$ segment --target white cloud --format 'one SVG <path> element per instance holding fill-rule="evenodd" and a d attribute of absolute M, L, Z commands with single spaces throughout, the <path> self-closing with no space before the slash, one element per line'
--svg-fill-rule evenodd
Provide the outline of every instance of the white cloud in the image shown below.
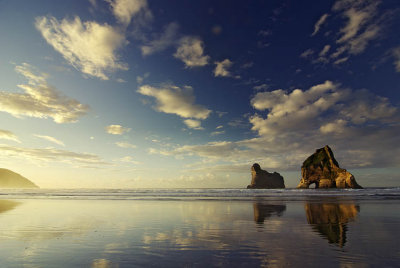
<path fill-rule="evenodd" d="M 60 23 L 55 17 L 36 17 L 35 27 L 40 31 L 45 40 L 73 66 L 77 69 L 84 73 L 104 80 L 108 80 L 106 72 L 118 70 L 128 70 L 127 64 L 119 62 L 117 51 L 128 43 L 127 42 L 123 33 L 107 24 L 102 25 L 91 21 L 81 23 L 79 16 L 72 20 L 63 19 Z"/>
<path fill-rule="evenodd" d="M 46 140 L 59 145 L 64 146 L 66 145 L 61 141 L 53 137 L 45 135 L 42 135 L 34 134 L 34 136 L 39 138 L 42 139 Z"/>
<path fill-rule="evenodd" d="M 219 62 L 217 61 L 215 62 L 216 66 L 214 70 L 214 76 L 217 77 L 219 76 L 224 77 L 228 77 L 232 76 L 232 75 L 228 69 L 233 65 L 233 62 L 228 59 L 226 59 L 224 60 Z"/>
<path fill-rule="evenodd" d="M 332 133 L 342 133 L 344 132 L 344 128 L 347 123 L 345 120 L 341 119 L 338 119 L 333 122 L 327 123 L 323 125 L 321 125 L 320 130 L 323 134 Z"/>
<path fill-rule="evenodd" d="M 121 135 L 130 131 L 132 129 L 130 128 L 126 128 L 120 125 L 110 125 L 106 127 L 105 128 L 106 132 L 110 134 L 117 135 Z"/>
<path fill-rule="evenodd" d="M 126 142 L 116 142 L 115 144 L 119 147 L 124 148 L 128 148 L 133 149 L 137 148 L 137 146 L 133 144 Z"/>
<path fill-rule="evenodd" d="M 202 40 L 197 37 L 185 36 L 179 40 L 179 45 L 176 52 L 173 56 L 181 60 L 186 64 L 186 68 L 190 68 L 195 67 L 204 66 L 208 64 L 210 57 L 204 54 L 204 45 Z"/>
<path fill-rule="evenodd" d="M 123 157 L 119 159 L 118 160 L 118 161 L 126 163 L 128 163 L 136 165 L 141 164 L 140 162 L 136 161 L 130 156 L 127 156 Z"/>
<path fill-rule="evenodd" d="M 209 135 L 214 136 L 221 135 L 225 133 L 225 131 L 215 131 L 213 132 Z"/>
<path fill-rule="evenodd" d="M 158 111 L 171 114 L 175 114 L 181 117 L 185 118 L 206 119 L 212 111 L 202 106 L 195 103 L 195 97 L 193 93 L 193 88 L 189 86 L 185 86 L 182 88 L 172 85 L 166 85 L 162 87 L 158 88 L 148 85 L 144 85 L 139 88 L 137 92 L 143 95 L 147 96 L 154 97 L 156 101 L 155 109 Z"/>
<path fill-rule="evenodd" d="M 139 15 L 141 12 L 144 19 L 149 20 L 152 18 L 152 14 L 147 5 L 147 0 L 105 0 L 111 4 L 112 11 L 114 15 L 121 24 L 128 26 L 130 23 L 133 17 Z"/>
<path fill-rule="evenodd" d="M 322 57 L 326 55 L 330 49 L 332 47 L 329 45 L 325 45 L 324 47 L 319 54 L 320 57 Z"/>
<path fill-rule="evenodd" d="M 312 49 L 308 49 L 306 50 L 302 53 L 300 55 L 301 58 L 307 58 L 314 54 L 314 51 Z"/>
<path fill-rule="evenodd" d="M 268 114 L 266 118 L 256 114 L 250 117 L 252 128 L 259 136 L 255 138 L 236 141 L 221 141 L 195 145 L 178 145 L 171 149 L 157 150 L 153 149 L 151 153 L 161 154 L 167 156 L 184 157 L 201 157 L 203 163 L 231 163 L 250 166 L 253 162 L 258 162 L 269 169 L 292 170 L 297 170 L 304 159 L 316 149 L 328 144 L 332 146 L 341 163 L 347 168 L 371 166 L 377 167 L 390 166 L 398 166 L 400 162 L 400 149 L 393 148 L 393 144 L 400 142 L 400 128 L 397 123 L 399 119 L 397 108 L 389 103 L 388 99 L 373 94 L 366 90 L 358 90 L 344 89 L 338 84 L 327 82 L 311 87 L 307 90 L 296 89 L 288 93 L 282 90 L 278 90 L 256 94 L 251 102 L 254 107 L 262 111 L 267 110 Z"/>
<path fill-rule="evenodd" d="M 319 31 L 321 27 L 326 21 L 326 19 L 327 19 L 329 15 L 327 14 L 323 14 L 320 18 L 316 23 L 314 26 L 314 30 L 312 34 L 310 35 L 312 36 L 316 35 Z"/>
<path fill-rule="evenodd" d="M 0 129 L 0 139 L 4 139 L 14 141 L 20 143 L 22 142 L 18 139 L 18 138 L 13 132 L 6 130 L 4 130 Z"/>
<path fill-rule="evenodd" d="M 193 129 L 200 130 L 204 129 L 201 126 L 201 121 L 197 120 L 189 119 L 185 119 L 183 122 L 185 123 L 187 127 Z"/>
<path fill-rule="evenodd" d="M 253 89 L 258 90 L 264 90 L 268 89 L 268 85 L 266 84 L 263 84 L 255 86 L 254 85 Z"/>
<path fill-rule="evenodd" d="M 377 16 L 378 11 L 377 8 L 381 1 L 356 1 L 338 0 L 333 7 L 333 10 L 337 12 L 342 12 L 341 15 L 347 19 L 346 25 L 340 29 L 341 37 L 335 42 L 340 45 L 337 49 L 336 52 L 331 55 L 332 58 L 336 58 L 346 52 L 353 55 L 362 53 L 366 48 L 369 42 L 379 37 L 381 29 L 380 20 Z"/>
<path fill-rule="evenodd" d="M 163 34 L 158 37 L 158 38 L 148 42 L 148 44 L 141 46 L 141 51 L 143 56 L 145 56 L 153 54 L 153 53 L 161 51 L 175 44 L 175 42 L 179 26 L 178 24 L 174 22 L 167 25 Z"/>
<path fill-rule="evenodd" d="M 400 72 L 400 46 L 393 49 L 392 54 L 395 60 L 394 63 L 395 67 L 397 72 Z"/>
<path fill-rule="evenodd" d="M 24 160 L 44 162 L 61 162 L 73 164 L 96 165 L 103 165 L 107 164 L 98 156 L 93 154 L 87 153 L 78 153 L 70 151 L 51 148 L 31 148 L 11 146 L 4 145 L 0 144 L 0 156 L 15 157 Z"/>
<path fill-rule="evenodd" d="M 0 110 L 11 114 L 17 117 L 26 116 L 40 118 L 53 118 L 56 123 L 76 122 L 78 118 L 86 114 L 89 109 L 88 106 L 80 103 L 76 100 L 63 95 L 54 87 L 48 84 L 46 80 L 47 75 L 39 72 L 34 67 L 24 62 L 21 66 L 16 66 L 16 71 L 28 79 L 28 84 L 22 84 L 17 86 L 26 92 L 24 93 L 18 93 L 0 92 Z"/>

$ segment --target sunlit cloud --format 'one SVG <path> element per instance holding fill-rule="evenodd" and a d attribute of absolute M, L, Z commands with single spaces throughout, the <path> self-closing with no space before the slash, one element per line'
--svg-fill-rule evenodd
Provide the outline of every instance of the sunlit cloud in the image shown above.
<path fill-rule="evenodd" d="M 120 162 L 132 164 L 136 165 L 141 164 L 139 161 L 135 161 L 131 156 L 127 156 L 123 157 L 117 160 Z"/>
<path fill-rule="evenodd" d="M 24 160 L 27 160 L 35 162 L 56 162 L 67 163 L 77 165 L 106 165 L 107 163 L 103 161 L 100 157 L 94 154 L 86 153 L 79 153 L 70 151 L 51 148 L 29 148 L 23 147 L 11 146 L 0 144 L 0 156 L 13 157 Z"/>
<path fill-rule="evenodd" d="M 217 61 L 215 62 L 216 66 L 214 70 L 214 76 L 216 77 L 220 76 L 221 77 L 228 77 L 232 76 L 232 75 L 228 69 L 233 65 L 233 62 L 228 59 L 226 59 L 224 60 L 219 62 Z"/>
<path fill-rule="evenodd" d="M 149 85 L 144 85 L 139 88 L 137 92 L 143 95 L 148 96 L 155 98 L 156 102 L 155 108 L 157 111 L 171 114 L 175 114 L 181 117 L 185 118 L 206 119 L 212 111 L 202 106 L 195 103 L 195 98 L 193 88 L 189 86 L 185 86 L 181 88 L 177 86 L 173 85 L 166 85 L 159 88 L 153 87 Z"/>
<path fill-rule="evenodd" d="M 35 137 L 46 140 L 53 143 L 58 145 L 65 146 L 64 142 L 61 141 L 51 136 L 44 135 L 34 134 Z"/>
<path fill-rule="evenodd" d="M 395 60 L 394 61 L 395 68 L 397 72 L 400 72 L 400 46 L 393 49 L 392 54 Z"/>
<path fill-rule="evenodd" d="M 131 130 L 131 128 L 127 128 L 120 125 L 108 125 L 110 126 L 106 126 L 105 129 L 108 134 L 119 135 L 125 134 Z"/>
<path fill-rule="evenodd" d="M 92 21 L 82 22 L 80 18 L 76 17 L 72 20 L 64 19 L 60 21 L 53 17 L 37 17 L 35 25 L 46 41 L 49 44 L 67 60 L 67 62 L 83 73 L 92 76 L 105 80 L 109 79 L 106 73 L 117 70 L 128 70 L 128 65 L 119 61 L 117 51 L 127 44 L 124 34 L 117 29 L 107 24 L 102 24 Z"/>
<path fill-rule="evenodd" d="M 201 121 L 197 120 L 189 119 L 187 119 L 183 121 L 186 125 L 189 128 L 198 130 L 202 130 L 204 128 L 202 127 L 201 126 Z"/>
<path fill-rule="evenodd" d="M 143 56 L 147 56 L 166 49 L 167 48 L 175 44 L 179 26 L 178 24 L 173 22 L 173 23 L 168 24 L 165 28 L 164 33 L 162 33 L 159 37 L 154 39 L 150 41 L 145 45 L 141 46 L 141 51 Z"/>
<path fill-rule="evenodd" d="M 17 136 L 17 134 L 16 136 L 13 132 L 6 130 L 4 130 L 0 129 L 0 139 L 4 139 L 14 141 L 20 143 L 21 143 L 21 142 Z"/>
<path fill-rule="evenodd" d="M 251 104 L 256 110 L 268 113 L 266 117 L 256 114 L 249 117 L 251 129 L 257 133 L 259 137 L 234 141 L 219 141 L 193 145 L 178 145 L 172 148 L 164 149 L 153 149 L 150 153 L 178 157 L 199 157 L 205 161 L 212 161 L 213 165 L 220 163 L 249 164 L 253 162 L 258 162 L 270 168 L 285 170 L 297 170 L 299 164 L 312 152 L 317 148 L 329 143 L 337 151 L 348 167 L 364 167 L 373 165 L 379 167 L 398 165 L 400 150 L 392 148 L 393 142 L 400 142 L 400 127 L 395 123 L 399 120 L 398 109 L 390 103 L 388 99 L 374 94 L 366 90 L 355 90 L 343 88 L 340 84 L 328 81 L 311 87 L 307 90 L 296 89 L 288 92 L 281 89 L 268 92 L 259 92 L 251 99 Z"/>
<path fill-rule="evenodd" d="M 28 79 L 28 84 L 21 84 L 17 86 L 26 92 L 24 93 L 13 93 L 1 91 L 0 94 L 0 111 L 6 112 L 16 117 L 20 117 L 24 116 L 40 118 L 52 118 L 57 123 L 65 123 L 76 122 L 78 118 L 86 114 L 89 110 L 89 106 L 80 103 L 76 100 L 65 96 L 54 87 L 48 84 L 46 80 L 47 75 L 40 72 L 30 65 L 24 62 L 22 65 L 15 67 L 16 71 Z"/>
<path fill-rule="evenodd" d="M 130 23 L 133 17 L 140 15 L 145 19 L 148 20 L 152 19 L 152 14 L 147 5 L 147 0 L 105 0 L 110 3 L 111 8 L 114 15 L 121 24 L 128 26 Z"/>
<path fill-rule="evenodd" d="M 323 14 L 320 18 L 316 23 L 314 26 L 314 30 L 312 34 L 310 35 L 312 36 L 316 35 L 319 31 L 321 27 L 326 21 L 329 15 L 327 14 Z"/>
<path fill-rule="evenodd" d="M 115 143 L 118 147 L 122 148 L 126 148 L 133 149 L 137 148 L 137 146 L 133 144 L 126 142 L 117 142 Z"/>
<path fill-rule="evenodd" d="M 210 57 L 204 54 L 204 45 L 202 40 L 197 37 L 185 36 L 179 41 L 179 45 L 176 52 L 173 56 L 184 62 L 187 68 L 198 67 L 204 66 L 208 64 Z"/>

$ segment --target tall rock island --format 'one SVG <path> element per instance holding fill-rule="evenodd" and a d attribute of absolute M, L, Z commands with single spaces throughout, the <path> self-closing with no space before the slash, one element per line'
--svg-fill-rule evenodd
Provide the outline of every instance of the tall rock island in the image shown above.
<path fill-rule="evenodd" d="M 32 182 L 26 178 L 10 170 L 6 169 L 0 168 L 0 188 L 40 188 Z"/>
<path fill-rule="evenodd" d="M 261 168 L 259 164 L 255 163 L 251 168 L 251 172 L 252 176 L 251 184 L 246 187 L 249 189 L 266 189 L 285 188 L 284 180 L 282 176 L 278 173 L 277 172 L 271 173 L 262 169 Z"/>
<path fill-rule="evenodd" d="M 358 189 L 362 188 L 356 181 L 353 175 L 345 169 L 340 168 L 338 163 L 334 157 L 333 153 L 330 147 L 327 145 L 324 147 L 316 150 L 316 152 L 307 158 L 303 163 L 301 170 L 302 177 L 300 182 L 297 188 L 309 188 L 310 184 L 315 183 L 315 188 L 353 188 Z"/>

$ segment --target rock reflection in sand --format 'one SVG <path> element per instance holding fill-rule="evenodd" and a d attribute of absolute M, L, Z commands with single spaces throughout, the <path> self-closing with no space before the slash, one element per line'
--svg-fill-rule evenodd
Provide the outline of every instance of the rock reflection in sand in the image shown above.
<path fill-rule="evenodd" d="M 15 208 L 22 203 L 8 200 L 0 200 L 0 213 L 2 213 L 6 212 Z"/>
<path fill-rule="evenodd" d="M 347 223 L 355 220 L 359 211 L 359 206 L 354 204 L 326 203 L 307 203 L 305 206 L 305 210 L 308 223 L 312 225 L 314 230 L 325 238 L 331 243 L 336 244 L 340 247 L 344 246 L 346 242 Z"/>
<path fill-rule="evenodd" d="M 266 218 L 267 219 L 271 217 L 271 216 L 275 215 L 280 217 L 286 209 L 286 205 L 268 204 L 257 202 L 253 204 L 254 214 L 254 221 L 258 224 L 263 224 Z"/>

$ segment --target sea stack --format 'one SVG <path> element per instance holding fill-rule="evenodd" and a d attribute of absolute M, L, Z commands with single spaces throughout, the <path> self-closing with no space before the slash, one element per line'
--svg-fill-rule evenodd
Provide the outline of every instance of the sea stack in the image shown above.
<path fill-rule="evenodd" d="M 310 185 L 314 183 L 316 188 L 349 188 L 360 189 L 362 188 L 356 181 L 353 175 L 345 169 L 340 168 L 338 163 L 334 157 L 333 153 L 330 147 L 327 145 L 324 147 L 316 150 L 316 152 L 307 158 L 303 163 L 301 170 L 302 177 L 300 182 L 297 188 L 309 188 Z"/>
<path fill-rule="evenodd" d="M 29 180 L 19 174 L 7 169 L 0 168 L 0 188 L 39 188 L 39 187 Z"/>
<path fill-rule="evenodd" d="M 282 176 L 278 173 L 277 172 L 271 173 L 265 170 L 261 169 L 260 165 L 256 163 L 251 167 L 251 171 L 252 177 L 251 184 L 246 187 L 249 189 L 268 189 L 285 188 L 284 180 Z"/>

